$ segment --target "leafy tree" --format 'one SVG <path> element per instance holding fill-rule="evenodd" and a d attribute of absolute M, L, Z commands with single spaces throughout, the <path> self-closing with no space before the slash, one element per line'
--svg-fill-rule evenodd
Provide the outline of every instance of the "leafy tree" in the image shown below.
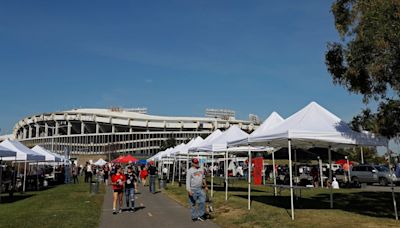
<path fill-rule="evenodd" d="M 168 139 L 162 142 L 160 148 L 161 151 L 163 151 L 171 147 L 175 147 L 176 145 L 176 139 L 174 138 L 168 138 Z"/>
<path fill-rule="evenodd" d="M 329 43 L 325 58 L 327 67 L 333 79 L 334 84 L 342 86 L 351 92 L 363 95 L 363 102 L 368 104 L 372 98 L 380 104 L 375 113 L 367 109 L 353 119 L 352 126 L 358 131 L 360 127 L 364 129 L 379 133 L 390 138 L 399 137 L 400 131 L 400 18 L 400 0 L 336 0 L 332 6 L 332 12 L 334 16 L 336 28 L 342 41 Z"/>

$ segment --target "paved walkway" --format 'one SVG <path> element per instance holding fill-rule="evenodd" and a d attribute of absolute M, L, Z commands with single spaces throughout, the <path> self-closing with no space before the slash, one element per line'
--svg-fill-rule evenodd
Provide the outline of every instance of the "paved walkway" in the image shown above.
<path fill-rule="evenodd" d="M 208 220 L 203 222 L 200 221 L 192 222 L 189 209 L 182 206 L 162 193 L 153 194 L 149 193 L 148 188 L 139 187 L 140 194 L 136 194 L 136 203 L 135 201 L 136 211 L 134 213 L 126 211 L 120 214 L 112 215 L 112 191 L 111 187 L 107 187 L 103 207 L 101 218 L 100 228 L 109 228 L 138 227 L 177 227 L 188 228 L 186 227 L 196 228 L 207 227 L 211 228 L 219 226 Z M 125 205 L 125 198 L 124 200 L 124 207 Z"/>

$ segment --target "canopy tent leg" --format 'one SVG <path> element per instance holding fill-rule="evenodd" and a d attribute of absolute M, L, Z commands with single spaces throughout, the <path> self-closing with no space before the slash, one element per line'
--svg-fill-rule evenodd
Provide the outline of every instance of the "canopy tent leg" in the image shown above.
<path fill-rule="evenodd" d="M 323 175 L 322 164 L 322 160 L 319 156 L 318 158 L 319 162 L 319 168 L 320 178 L 321 188 L 323 188 Z"/>
<path fill-rule="evenodd" d="M 364 158 L 363 147 L 360 147 L 361 163 L 362 164 L 364 164 Z"/>
<path fill-rule="evenodd" d="M 214 183 L 214 152 L 212 152 L 211 165 L 212 163 L 211 168 L 211 199 L 213 196 L 213 191 L 214 187 L 213 189 Z"/>
<path fill-rule="evenodd" d="M 178 165 L 179 169 L 178 167 L 178 172 L 179 178 L 178 176 L 179 185 L 181 182 L 181 161 L 178 157 Z"/>
<path fill-rule="evenodd" d="M 173 165 L 173 172 L 172 181 L 172 185 L 174 185 L 175 175 L 176 163 L 176 159 L 174 156 Z"/>
<path fill-rule="evenodd" d="M 225 156 L 225 201 L 227 201 L 228 197 L 228 151 L 226 151 Z"/>
<path fill-rule="evenodd" d="M 395 215 L 395 219 L 398 220 L 397 201 L 396 203 L 396 200 L 394 190 L 393 180 L 394 179 L 390 178 L 391 182 L 391 188 L 393 203 Z M 389 155 L 389 167 L 391 175 L 393 175 L 392 168 L 390 163 L 391 161 L 391 157 L 389 147 L 389 145 L 387 145 L 387 152 Z"/>
<path fill-rule="evenodd" d="M 252 159 L 250 147 L 249 145 L 248 152 L 248 157 L 250 166 L 249 167 L 248 184 L 248 210 L 252 209 L 251 208 L 251 163 Z"/>
<path fill-rule="evenodd" d="M 36 187 L 38 191 L 40 186 L 39 181 L 39 164 L 37 161 L 36 170 L 36 175 L 37 183 L 36 181 L 37 186 Z"/>
<path fill-rule="evenodd" d="M 27 167 L 27 162 L 25 162 L 24 165 L 24 174 L 23 189 L 23 193 L 25 193 L 26 178 L 26 167 L 27 169 L 26 165 Z"/>
<path fill-rule="evenodd" d="M 332 210 L 333 206 L 333 194 L 332 181 L 333 183 L 332 176 L 332 164 L 331 151 L 331 147 L 330 145 L 328 149 L 329 165 L 329 173 L 330 187 L 329 185 L 330 191 L 330 207 Z"/>
<path fill-rule="evenodd" d="M 274 196 L 277 196 L 276 179 L 276 174 L 275 163 L 275 159 L 274 157 L 275 149 L 272 153 L 272 157 L 273 171 L 273 175 L 274 191 Z"/>
<path fill-rule="evenodd" d="M 294 203 L 293 186 L 292 176 L 293 174 L 292 166 L 291 149 L 291 141 L 292 140 L 288 139 L 288 146 L 289 164 L 289 177 L 290 185 L 291 203 L 291 217 L 293 221 L 294 219 Z"/>

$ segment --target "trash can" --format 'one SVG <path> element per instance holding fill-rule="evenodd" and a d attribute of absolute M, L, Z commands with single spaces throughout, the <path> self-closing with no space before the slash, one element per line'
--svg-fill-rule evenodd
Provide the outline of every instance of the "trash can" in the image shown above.
<path fill-rule="evenodd" d="M 166 189 L 166 183 L 165 179 L 159 179 L 159 189 Z"/>
<path fill-rule="evenodd" d="M 90 194 L 97 194 L 99 191 L 99 182 L 95 182 L 93 180 L 90 184 Z"/>

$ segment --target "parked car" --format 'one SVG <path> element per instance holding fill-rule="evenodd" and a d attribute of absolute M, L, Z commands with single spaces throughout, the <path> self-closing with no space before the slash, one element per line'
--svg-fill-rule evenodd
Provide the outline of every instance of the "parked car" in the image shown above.
<path fill-rule="evenodd" d="M 378 165 L 360 165 L 352 168 L 352 171 L 350 172 L 351 178 L 352 181 L 356 183 L 378 183 L 381 185 L 385 186 L 393 180 L 393 183 L 397 183 L 400 182 L 400 179 L 396 178 L 395 174 L 391 174 L 388 168 L 384 166 Z"/>

